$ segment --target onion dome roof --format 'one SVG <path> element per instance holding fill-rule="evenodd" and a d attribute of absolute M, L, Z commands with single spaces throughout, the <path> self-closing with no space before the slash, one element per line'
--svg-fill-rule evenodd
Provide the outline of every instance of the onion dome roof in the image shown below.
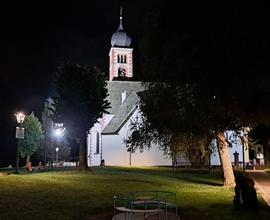
<path fill-rule="evenodd" d="M 129 47 L 131 43 L 131 38 L 125 31 L 123 27 L 122 20 L 122 7 L 120 10 L 120 22 L 119 27 L 115 33 L 113 33 L 111 40 L 111 46 L 127 47 Z"/>

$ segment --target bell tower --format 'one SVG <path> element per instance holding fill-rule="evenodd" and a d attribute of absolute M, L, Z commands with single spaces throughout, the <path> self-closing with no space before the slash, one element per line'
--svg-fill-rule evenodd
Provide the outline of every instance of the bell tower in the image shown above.
<path fill-rule="evenodd" d="M 109 81 L 112 81 L 114 79 L 122 80 L 129 79 L 133 77 L 133 48 L 130 48 L 131 40 L 130 36 L 126 33 L 123 27 L 122 20 L 123 20 L 122 13 L 122 6 L 120 9 L 120 23 L 118 28 L 115 33 L 113 33 L 111 40 L 111 47 L 109 55 Z"/>

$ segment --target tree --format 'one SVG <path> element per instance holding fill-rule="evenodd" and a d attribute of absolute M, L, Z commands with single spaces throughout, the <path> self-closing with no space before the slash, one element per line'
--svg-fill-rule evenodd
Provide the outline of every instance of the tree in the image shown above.
<path fill-rule="evenodd" d="M 54 124 L 52 120 L 53 110 L 52 112 L 53 107 L 53 105 L 52 107 L 53 101 L 51 97 L 47 98 L 45 102 L 44 109 L 41 114 L 42 125 L 44 132 L 44 138 L 42 141 L 42 148 L 40 152 L 39 150 L 39 157 L 44 159 L 43 160 L 44 165 L 46 165 L 48 158 L 51 159 L 53 158 L 52 155 L 48 155 L 50 150 L 51 153 L 53 146 L 53 124 Z"/>
<path fill-rule="evenodd" d="M 54 76 L 53 84 L 58 94 L 53 98 L 54 102 L 53 112 L 53 121 L 63 123 L 65 127 L 68 131 L 70 136 L 79 140 L 80 144 L 79 168 L 83 170 L 87 169 L 87 158 L 86 154 L 87 150 L 86 141 L 86 136 L 87 132 L 97 121 L 102 115 L 109 108 L 109 104 L 107 100 L 105 100 L 108 94 L 106 88 L 105 75 L 97 68 L 86 65 L 72 64 L 63 64 L 59 66 Z"/>
<path fill-rule="evenodd" d="M 45 165 L 48 160 L 51 161 L 51 162 L 56 159 L 56 148 L 58 145 L 59 149 L 58 155 L 59 159 L 65 160 L 70 159 L 71 153 L 71 145 L 72 137 L 70 140 L 69 135 L 70 134 L 66 133 L 60 138 L 61 137 L 55 135 L 55 130 L 54 123 L 52 119 L 53 113 L 53 102 L 52 98 L 47 98 L 45 104 L 44 109 L 42 112 L 42 124 L 44 132 L 44 137 L 42 141 L 42 147 L 40 151 L 39 152 L 39 158 L 43 158 L 44 163 Z"/>
<path fill-rule="evenodd" d="M 132 147 L 132 149 L 142 149 L 151 147 L 152 142 L 159 145 L 162 150 L 174 160 L 176 159 L 177 155 L 184 153 L 191 160 L 203 159 L 208 158 L 209 149 L 205 146 L 211 146 L 213 135 L 213 133 L 206 129 L 204 123 L 198 123 L 198 119 L 202 116 L 200 112 L 196 112 L 193 106 L 195 102 L 193 95 L 193 89 L 188 87 L 178 88 L 173 87 L 167 82 L 165 83 L 153 83 L 153 85 L 148 85 L 148 90 L 138 93 L 141 98 L 140 107 L 142 116 L 141 120 L 132 122 L 130 136 L 125 141 L 128 147 Z M 194 158 L 193 150 L 201 152 L 201 158 Z"/>
<path fill-rule="evenodd" d="M 145 82 L 163 82 L 159 84 L 155 83 L 149 83 L 148 95 L 144 97 L 142 110 L 147 118 L 150 131 L 157 131 L 153 139 L 159 139 L 169 134 L 169 137 L 179 136 L 195 136 L 203 139 L 211 135 L 217 139 L 221 162 L 224 175 L 224 186 L 234 186 L 234 176 L 224 134 L 226 130 L 240 131 L 243 127 L 253 127 L 259 123 L 269 123 L 268 111 L 270 107 L 269 84 L 269 68 L 266 50 L 269 46 L 269 33 L 263 28 L 269 16 L 265 10 L 259 12 L 254 4 L 250 5 L 250 9 L 254 12 L 251 17 L 241 5 L 236 3 L 228 8 L 218 3 L 208 4 L 201 2 L 197 6 L 184 2 L 179 5 L 162 1 L 151 1 L 146 23 L 144 40 L 141 47 L 143 76 Z M 250 29 L 249 23 L 253 23 Z"/>
<path fill-rule="evenodd" d="M 43 133 L 41 124 L 39 120 L 34 114 L 33 112 L 29 115 L 27 115 L 23 123 L 23 127 L 25 128 L 25 132 L 24 139 L 20 139 L 19 142 L 19 152 L 23 158 L 27 157 L 26 164 L 29 162 L 30 162 L 30 156 L 34 154 L 38 149 L 40 146 L 40 142 L 42 137 L 42 133 Z"/>

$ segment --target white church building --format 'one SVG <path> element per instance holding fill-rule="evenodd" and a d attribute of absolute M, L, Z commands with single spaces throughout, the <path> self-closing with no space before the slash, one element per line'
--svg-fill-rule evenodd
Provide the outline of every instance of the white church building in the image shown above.
<path fill-rule="evenodd" d="M 106 165 L 125 166 L 131 165 L 134 166 L 168 166 L 172 165 L 172 160 L 163 154 L 163 151 L 158 148 L 158 146 L 153 146 L 150 150 L 146 150 L 142 153 L 138 151 L 133 152 L 129 152 L 124 142 L 124 140 L 129 134 L 130 123 L 140 117 L 138 106 L 139 106 L 139 97 L 137 93 L 145 89 L 142 82 L 134 81 L 130 81 L 133 77 L 133 49 L 130 47 L 131 43 L 131 39 L 125 31 L 122 24 L 122 13 L 120 13 L 120 22 L 119 27 L 115 33 L 113 33 L 111 40 L 111 48 L 109 54 L 109 80 L 107 83 L 107 87 L 109 96 L 107 98 L 111 106 L 108 110 L 109 114 L 104 114 L 102 118 L 90 129 L 87 140 L 88 148 L 88 166 L 96 166 L 101 164 L 101 160 L 104 160 Z"/>
<path fill-rule="evenodd" d="M 131 43 L 131 39 L 125 31 L 122 24 L 122 13 L 120 13 L 120 22 L 119 27 L 112 36 L 111 41 L 111 48 L 109 54 L 109 80 L 107 83 L 107 87 L 109 96 L 107 98 L 111 104 L 111 108 L 108 110 L 109 114 L 104 114 L 95 125 L 89 131 L 87 139 L 87 146 L 88 166 L 99 166 L 104 159 L 105 165 L 118 166 L 172 166 L 172 159 L 167 157 L 158 146 L 153 146 L 148 150 L 141 152 L 139 150 L 134 152 L 129 152 L 123 140 L 129 135 L 130 126 L 131 122 L 140 118 L 139 105 L 140 98 L 137 93 L 145 89 L 142 82 L 132 81 L 133 73 L 133 49 L 130 47 Z M 233 147 L 229 149 L 232 162 L 234 159 L 234 153 L 238 151 L 239 157 L 239 162 L 241 162 L 243 157 L 242 150 L 238 143 L 233 145 Z M 218 153 L 216 152 L 211 155 L 211 161 L 212 165 L 220 165 Z M 248 162 L 248 151 L 246 148 L 245 153 L 245 161 Z"/>

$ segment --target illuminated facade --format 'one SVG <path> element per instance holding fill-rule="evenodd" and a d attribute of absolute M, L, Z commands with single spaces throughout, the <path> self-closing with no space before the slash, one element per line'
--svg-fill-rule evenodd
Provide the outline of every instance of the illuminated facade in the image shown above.
<path fill-rule="evenodd" d="M 143 152 L 135 151 L 130 153 L 124 143 L 124 139 L 128 137 L 131 121 L 137 120 L 141 117 L 138 106 L 139 102 L 139 97 L 137 93 L 146 89 L 141 82 L 132 81 L 133 73 L 133 49 L 130 47 L 131 43 L 131 39 L 124 30 L 122 22 L 122 10 L 120 13 L 120 22 L 119 27 L 116 32 L 112 35 L 111 42 L 111 47 L 109 55 L 109 80 L 107 83 L 108 95 L 109 93 L 108 100 L 111 104 L 111 108 L 109 110 L 108 108 L 109 114 L 104 114 L 102 118 L 90 129 L 87 140 L 88 148 L 88 166 L 95 166 L 100 165 L 102 160 L 108 165 L 129 166 L 147 166 L 168 165 L 172 165 L 172 162 L 170 158 L 166 158 L 161 150 L 156 146 L 152 146 L 151 150 L 146 150 Z"/>

